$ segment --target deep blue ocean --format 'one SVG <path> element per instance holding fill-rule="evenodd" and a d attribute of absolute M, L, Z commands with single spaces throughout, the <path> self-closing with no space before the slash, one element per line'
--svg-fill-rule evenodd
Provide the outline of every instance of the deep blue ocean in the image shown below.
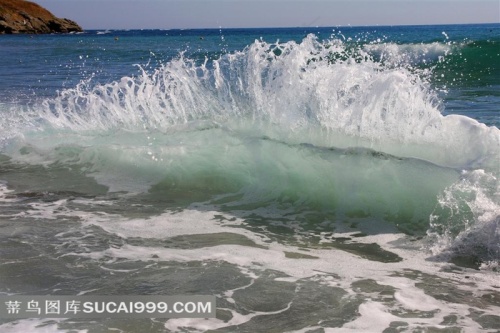
<path fill-rule="evenodd" d="M 0 35 L 0 295 L 216 295 L 218 317 L 209 319 L 5 319 L 0 322 L 1 332 L 469 332 L 492 332 L 500 330 L 500 24 L 467 25 L 175 30 L 93 30 L 67 35 Z"/>

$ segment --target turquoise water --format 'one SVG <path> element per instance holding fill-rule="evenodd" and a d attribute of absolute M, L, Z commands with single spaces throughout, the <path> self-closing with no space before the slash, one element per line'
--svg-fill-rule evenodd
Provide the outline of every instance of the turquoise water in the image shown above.
<path fill-rule="evenodd" d="M 488 331 L 500 328 L 498 293 L 499 232 L 500 80 L 500 25 L 436 26 L 124 31 L 88 31 L 79 35 L 1 36 L 0 95 L 0 292 L 8 294 L 183 295 L 209 294 L 217 296 L 217 318 L 206 320 L 181 319 L 161 320 L 3 320 L 4 331 L 104 332 L 115 328 L 123 332 L 232 331 L 260 332 L 413 331 L 446 329 L 452 331 Z"/>

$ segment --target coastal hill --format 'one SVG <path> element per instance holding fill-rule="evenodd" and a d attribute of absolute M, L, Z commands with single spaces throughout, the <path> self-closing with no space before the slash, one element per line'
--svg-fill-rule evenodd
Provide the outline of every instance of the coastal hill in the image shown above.
<path fill-rule="evenodd" d="M 0 34 L 32 34 L 55 33 L 59 33 L 80 32 L 84 30 L 75 22 L 71 20 L 63 18 L 58 18 L 46 9 L 33 2 L 22 0 L 0 0 Z"/>

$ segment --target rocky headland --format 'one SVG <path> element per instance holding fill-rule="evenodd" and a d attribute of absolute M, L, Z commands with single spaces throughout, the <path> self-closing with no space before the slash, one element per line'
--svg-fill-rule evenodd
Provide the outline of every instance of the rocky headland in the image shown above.
<path fill-rule="evenodd" d="M 33 34 L 56 33 L 61 33 L 80 32 L 84 30 L 75 22 L 71 20 L 54 16 L 50 11 L 33 2 L 22 0 L 0 0 L 0 34 Z"/>

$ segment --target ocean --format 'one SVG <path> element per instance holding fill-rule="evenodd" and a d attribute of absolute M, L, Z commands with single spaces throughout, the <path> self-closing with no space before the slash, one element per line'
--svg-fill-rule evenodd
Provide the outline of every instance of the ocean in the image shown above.
<path fill-rule="evenodd" d="M 93 319 L 53 318 L 0 319 L 1 332 L 399 332 L 500 332 L 500 24 L 484 25 L 397 26 L 187 30 L 90 30 L 76 35 L 0 35 L 0 295 L 138 295 L 216 295 L 216 318 L 97 318 Z"/>

